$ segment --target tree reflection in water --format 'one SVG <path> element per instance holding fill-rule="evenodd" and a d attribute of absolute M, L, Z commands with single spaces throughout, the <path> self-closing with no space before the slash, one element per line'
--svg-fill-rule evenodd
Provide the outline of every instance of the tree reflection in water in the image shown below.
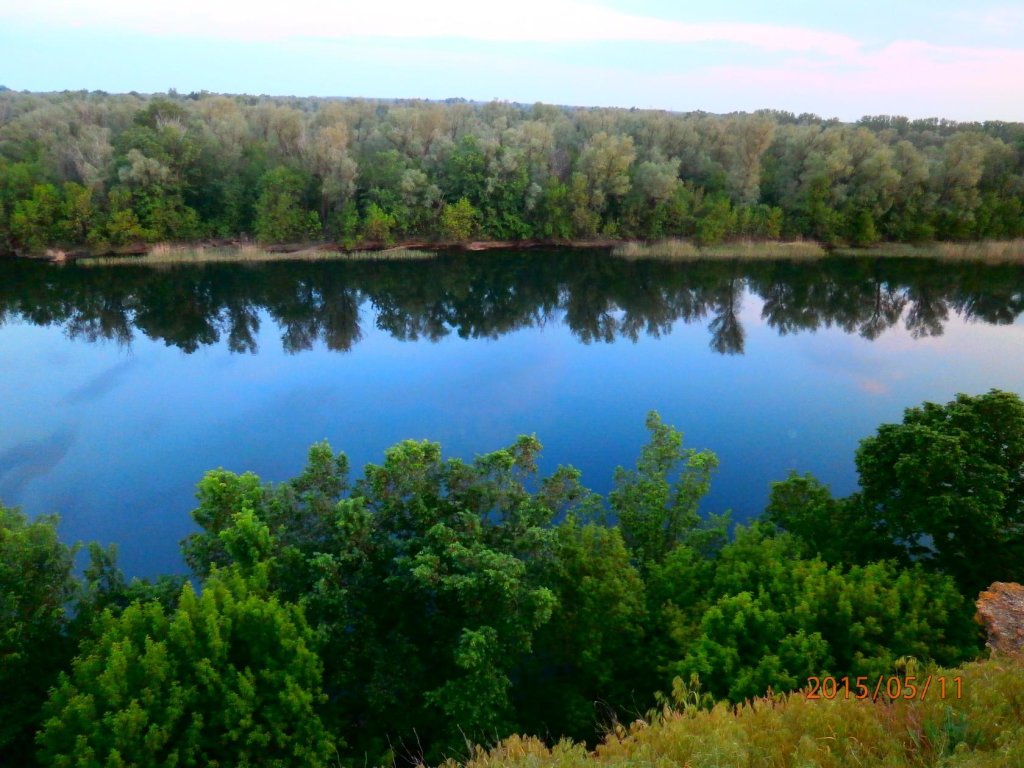
<path fill-rule="evenodd" d="M 952 312 L 964 319 L 997 324 L 1013 323 L 1024 309 L 1024 267 L 956 264 L 925 260 L 828 259 L 812 262 L 687 262 L 621 261 L 601 252 L 524 252 L 445 255 L 429 262 L 296 262 L 250 265 L 210 265 L 161 269 L 136 266 L 93 268 L 73 264 L 62 267 L 19 261 L 0 261 L 0 324 L 12 321 L 61 326 L 72 339 L 107 340 L 128 346 L 138 333 L 190 353 L 224 339 L 232 352 L 255 353 L 263 313 L 279 328 L 284 349 L 294 354 L 321 342 L 329 349 L 345 353 L 362 339 L 361 323 L 369 320 L 397 339 L 436 341 L 453 333 L 463 338 L 496 338 L 516 330 L 560 321 L 583 343 L 608 343 L 670 333 L 675 323 L 707 323 L 711 349 L 722 354 L 743 354 L 745 333 L 741 318 L 745 294 L 761 299 L 763 321 L 782 335 L 834 326 L 871 340 L 901 322 L 914 338 L 940 335 Z"/>

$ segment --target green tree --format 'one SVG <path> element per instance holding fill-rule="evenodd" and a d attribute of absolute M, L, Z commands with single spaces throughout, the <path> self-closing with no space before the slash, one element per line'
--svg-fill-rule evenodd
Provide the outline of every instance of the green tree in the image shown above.
<path fill-rule="evenodd" d="M 355 245 L 360 235 L 360 220 L 358 207 L 355 201 L 351 199 L 346 201 L 327 223 L 328 233 L 339 240 L 344 247 L 349 248 Z"/>
<path fill-rule="evenodd" d="M 63 199 L 61 209 L 61 239 L 67 242 L 77 244 L 84 244 L 96 238 L 95 232 L 100 228 L 99 216 L 93 201 L 93 195 L 92 190 L 72 182 L 66 182 L 63 188 Z"/>
<path fill-rule="evenodd" d="M 863 440 L 855 458 L 860 476 L 862 511 L 875 526 L 884 530 L 911 557 L 953 575 L 965 593 L 973 595 L 994 581 L 1024 581 L 1024 402 L 1014 393 L 993 390 L 979 396 L 960 394 L 948 404 L 925 403 L 921 407 L 906 409 L 902 423 L 881 425 L 875 436 Z"/>
<path fill-rule="evenodd" d="M 935 205 L 937 234 L 941 237 L 952 239 L 965 239 L 971 236 L 976 226 L 975 213 L 981 202 L 979 186 L 983 176 L 986 151 L 990 140 L 981 134 L 971 132 L 957 133 L 943 144 L 941 162 L 933 168 L 932 183 L 935 194 Z"/>
<path fill-rule="evenodd" d="M 556 527 L 551 557 L 542 564 L 541 581 L 551 589 L 556 601 L 551 620 L 540 628 L 513 693 L 520 705 L 526 732 L 560 734 L 583 740 L 592 739 L 611 713 L 625 712 L 635 705 L 638 691 L 651 691 L 656 683 L 650 674 L 651 665 L 644 652 L 646 618 L 645 587 L 617 528 L 580 522 L 572 515 Z"/>
<path fill-rule="evenodd" d="M 576 206 L 577 229 L 583 234 L 593 234 L 602 221 L 607 225 L 615 225 L 614 217 L 618 212 L 619 201 L 631 190 L 630 169 L 636 157 L 635 145 L 631 136 L 612 135 L 602 131 L 592 137 L 583 147 L 577 164 L 578 172 L 573 176 L 572 183 Z"/>
<path fill-rule="evenodd" d="M 879 238 L 873 214 L 868 210 L 861 209 L 849 214 L 846 217 L 848 228 L 848 238 L 851 244 L 857 246 L 867 246 L 876 242 Z"/>
<path fill-rule="evenodd" d="M 105 765 L 134 766 L 168 766 L 185 765 L 326 766 L 334 748 L 315 711 L 321 700 L 321 663 L 312 648 L 313 637 L 300 609 L 268 596 L 260 578 L 247 579 L 237 572 L 222 571 L 211 575 L 199 596 L 186 584 L 175 610 L 168 612 L 159 602 L 133 603 L 117 616 L 108 610 L 101 616 L 96 640 L 81 648 L 70 675 L 62 675 L 46 707 L 46 723 L 38 738 L 42 764 L 50 766 Z"/>
<path fill-rule="evenodd" d="M 717 457 L 710 451 L 682 447 L 682 434 L 662 422 L 658 414 L 652 411 L 645 421 L 651 440 L 643 448 L 635 470 L 616 468 L 615 485 L 608 498 L 612 513 L 616 516 L 624 538 L 638 563 L 645 566 L 660 562 L 678 544 L 687 542 L 714 541 L 721 533 L 722 520 L 712 519 L 709 527 L 703 526 L 698 510 L 700 499 L 709 491 L 711 476 L 718 464 Z M 675 470 L 678 474 L 677 478 L 670 477 Z"/>
<path fill-rule="evenodd" d="M 463 137 L 448 158 L 443 168 L 441 188 L 446 198 L 458 200 L 465 198 L 479 211 L 487 202 L 487 158 L 477 137 L 471 135 Z"/>
<path fill-rule="evenodd" d="M 106 225 L 103 240 L 114 246 L 121 246 L 141 241 L 153 240 L 157 237 L 152 230 L 146 229 L 133 209 L 130 192 L 122 188 L 114 188 L 109 195 L 109 202 L 110 212 Z M 96 237 L 94 243 L 102 238 Z"/>
<path fill-rule="evenodd" d="M 471 239 L 478 225 L 479 215 L 467 198 L 463 197 L 455 204 L 445 204 L 442 210 L 439 225 L 441 236 L 446 240 L 461 242 Z"/>
<path fill-rule="evenodd" d="M 0 251 L 6 253 L 14 247 L 10 231 L 10 216 L 17 201 L 28 197 L 31 193 L 31 189 L 35 180 L 39 178 L 38 170 L 27 163 L 9 163 L 6 158 L 0 156 Z"/>
<path fill-rule="evenodd" d="M 769 501 L 762 519 L 792 534 L 801 545 L 804 556 L 811 557 L 818 556 L 829 563 L 864 564 L 873 561 L 899 557 L 902 553 L 899 547 L 876 522 L 864 514 L 857 498 L 849 499 L 835 499 L 828 488 L 809 473 L 802 476 L 792 472 L 786 480 L 772 483 Z"/>
<path fill-rule="evenodd" d="M 471 465 L 457 460 L 442 461 L 439 445 L 406 441 L 388 450 L 382 465 L 367 465 L 363 477 L 350 487 L 346 478 L 347 463 L 323 444 L 311 449 L 308 467 L 296 480 L 277 486 L 263 486 L 255 476 L 210 472 L 200 486 L 200 507 L 193 513 L 202 530 L 185 544 L 187 558 L 200 574 L 220 563 L 243 565 L 238 549 L 229 545 L 255 521 L 272 529 L 270 573 L 281 598 L 301 601 L 321 640 L 330 722 L 356 750 L 384 758 L 391 747 L 432 759 L 464 745 L 464 738 L 484 740 L 516 731 L 520 720 L 512 693 L 512 679 L 531 651 L 537 630 L 549 621 L 557 599 L 537 573 L 552 548 L 551 520 L 581 493 L 571 477 L 561 472 L 541 482 L 536 494 L 527 490 L 540 446 L 536 439 L 524 437 L 508 448 L 478 457 Z"/>
<path fill-rule="evenodd" d="M 180 575 L 161 575 L 154 581 L 136 578 L 127 580 L 117 564 L 117 547 L 112 544 L 105 548 L 94 542 L 88 545 L 89 562 L 77 583 L 74 598 L 74 617 L 71 622 L 71 636 L 79 643 L 93 637 L 101 624 L 98 620 L 106 610 L 110 610 L 116 615 L 135 602 L 157 601 L 168 611 L 174 610 L 186 578 Z"/>
<path fill-rule="evenodd" d="M 909 656 L 946 664 L 957 663 L 976 654 L 979 646 L 978 629 L 971 619 L 971 602 L 963 598 L 952 579 L 920 568 L 904 569 L 889 561 L 847 568 L 828 565 L 818 558 L 800 558 L 798 544 L 787 536 L 774 536 L 762 526 L 738 530 L 734 541 L 724 547 L 714 565 L 714 577 L 709 588 L 713 602 L 700 613 L 674 612 L 670 630 L 684 657 L 670 669 L 685 680 L 697 674 L 710 693 L 736 701 L 764 693 L 768 687 L 780 692 L 805 685 L 808 675 L 869 676 L 895 674 L 899 657 Z"/>
<path fill-rule="evenodd" d="M 544 186 L 538 206 L 534 214 L 537 232 L 540 236 L 557 239 L 570 239 L 574 234 L 573 215 L 568 185 L 553 178 Z"/>
<path fill-rule="evenodd" d="M 68 618 L 65 607 L 74 593 L 75 586 L 72 571 L 75 550 L 59 542 L 56 531 L 57 518 L 43 516 L 30 521 L 20 510 L 0 505 L 0 692 L 0 762 L 11 765 L 31 764 L 34 731 L 41 722 L 41 707 L 58 673 L 70 660 L 73 648 L 66 633 Z"/>
<path fill-rule="evenodd" d="M 394 214 L 387 212 L 375 203 L 370 203 L 365 213 L 363 221 L 363 234 L 366 239 L 389 245 L 394 242 L 393 232 L 398 224 L 397 218 Z"/>
<path fill-rule="evenodd" d="M 356 163 L 349 155 L 348 149 L 349 137 L 344 123 L 335 123 L 324 128 L 317 133 L 312 145 L 312 161 L 314 173 L 320 184 L 320 205 L 319 214 L 322 221 L 326 223 L 354 196 L 358 169 Z"/>
<path fill-rule="evenodd" d="M 665 222 L 667 217 L 668 201 L 672 199 L 680 185 L 678 174 L 679 160 L 663 162 L 646 160 L 637 164 L 633 171 L 633 182 L 629 197 L 629 214 L 636 218 L 630 229 L 639 236 L 658 237 L 665 234 Z"/>
<path fill-rule="evenodd" d="M 153 149 L 155 156 L 147 155 L 133 147 L 123 156 L 118 172 L 118 179 L 123 188 L 129 192 L 131 209 L 137 215 L 150 239 L 177 240 L 187 240 L 200 236 L 202 228 L 198 213 L 184 202 L 185 183 L 182 178 L 183 168 L 173 166 L 176 159 Z M 184 164 L 188 160 L 178 160 Z"/>
<path fill-rule="evenodd" d="M 32 197 L 15 203 L 10 219 L 10 232 L 16 244 L 26 253 L 35 254 L 43 252 L 47 246 L 55 244 L 60 238 L 59 224 L 61 211 L 61 196 L 59 190 L 51 184 L 38 184 L 33 187 Z"/>
<path fill-rule="evenodd" d="M 300 173 L 284 166 L 280 166 L 265 173 L 260 182 L 260 195 L 256 202 L 254 225 L 256 238 L 262 242 L 271 243 L 304 240 L 318 236 L 321 230 L 319 218 L 315 211 L 308 210 L 304 203 L 306 181 Z"/>
<path fill-rule="evenodd" d="M 732 209 L 728 198 L 723 195 L 712 195 L 704 198 L 697 212 L 696 236 L 701 245 L 713 245 L 721 242 L 735 227 L 735 213 Z"/>

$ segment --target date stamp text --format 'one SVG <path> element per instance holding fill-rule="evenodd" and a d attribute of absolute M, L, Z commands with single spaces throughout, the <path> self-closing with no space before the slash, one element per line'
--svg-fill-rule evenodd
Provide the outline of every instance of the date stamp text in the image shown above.
<path fill-rule="evenodd" d="M 918 677 L 909 675 L 905 677 L 894 676 L 871 678 L 864 676 L 854 678 L 848 677 L 808 677 L 808 687 L 805 695 L 808 700 L 862 699 L 870 699 L 876 702 L 880 700 L 925 700 L 929 695 L 943 699 L 962 699 L 963 688 L 961 677 L 932 676 Z"/>

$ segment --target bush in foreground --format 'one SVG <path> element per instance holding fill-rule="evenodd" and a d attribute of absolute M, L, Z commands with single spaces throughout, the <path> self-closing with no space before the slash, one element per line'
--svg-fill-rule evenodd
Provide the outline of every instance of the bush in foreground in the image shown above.
<path fill-rule="evenodd" d="M 237 573 L 215 572 L 199 596 L 186 584 L 176 610 L 167 613 L 159 602 L 135 603 L 116 616 L 109 609 L 98 619 L 99 629 L 97 640 L 84 643 L 69 675 L 62 674 L 46 708 L 47 719 L 39 738 L 41 763 L 54 766 L 160 766 L 203 765 L 319 766 L 327 764 L 333 746 L 314 710 L 320 702 L 321 662 L 311 647 L 312 633 L 298 608 L 265 596 L 265 584 Z"/>
<path fill-rule="evenodd" d="M 535 738 L 512 737 L 489 751 L 479 750 L 465 768 L 523 768 L 537 766 L 683 766 L 701 768 L 743 766 L 747 768 L 848 768 L 864 766 L 891 768 L 1008 768 L 1024 765 L 1024 662 L 1019 658 L 997 658 L 952 669 L 931 670 L 932 685 L 923 700 L 919 691 L 914 700 L 844 700 L 808 700 L 806 691 L 751 700 L 736 707 L 721 703 L 708 710 L 691 701 L 678 700 L 675 706 L 609 735 L 593 753 L 567 740 L 550 749 Z M 940 675 L 947 681 L 944 698 L 936 683 Z M 958 698 L 955 680 L 960 680 Z"/>

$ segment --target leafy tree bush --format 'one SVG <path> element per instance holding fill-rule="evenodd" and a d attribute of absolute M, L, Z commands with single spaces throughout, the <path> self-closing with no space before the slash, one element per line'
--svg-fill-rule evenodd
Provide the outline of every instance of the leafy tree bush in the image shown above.
<path fill-rule="evenodd" d="M 1024 403 L 1016 394 L 993 390 L 980 396 L 960 395 L 947 404 L 928 403 L 905 411 L 902 423 L 882 425 L 874 436 L 863 441 L 856 456 L 861 488 L 861 511 L 874 527 L 885 531 L 910 558 L 932 565 L 953 576 L 967 594 L 974 594 L 995 580 L 1024 581 Z"/>
<path fill-rule="evenodd" d="M 535 631 L 550 619 L 555 600 L 551 590 L 533 579 L 527 560 L 550 547 L 553 510 L 575 487 L 551 479 L 537 498 L 522 483 L 535 469 L 534 458 L 540 446 L 534 438 L 522 438 L 510 448 L 482 456 L 469 465 L 456 460 L 442 461 L 438 445 L 408 441 L 389 449 L 383 466 L 369 465 L 347 499 L 347 462 L 324 445 L 314 446 L 306 472 L 289 485 L 264 487 L 254 475 L 237 476 L 223 471 L 208 474 L 200 488 L 200 506 L 193 515 L 204 531 L 185 542 L 186 557 L 202 574 L 220 562 L 238 562 L 224 543 L 237 528 L 236 509 L 247 509 L 274 530 L 275 579 L 285 598 L 301 601 L 321 634 L 331 721 L 355 747 L 383 755 L 391 745 L 416 755 L 416 738 L 431 753 L 460 747 L 466 737 L 485 739 L 494 733 L 513 733 L 516 721 L 510 696 L 511 673 L 521 656 L 530 652 Z"/>
<path fill-rule="evenodd" d="M 144 227 L 132 206 L 131 194 L 126 190 L 118 188 L 111 191 L 109 202 L 110 206 L 110 214 L 106 224 L 105 238 L 96 237 L 93 243 L 106 240 L 110 245 L 117 246 L 127 245 L 134 242 L 152 240 L 156 238 L 156 234 Z"/>
<path fill-rule="evenodd" d="M 614 713 L 628 711 L 642 691 L 651 691 L 659 683 L 641 649 L 646 645 L 647 612 L 644 584 L 617 529 L 579 521 L 572 516 L 556 527 L 551 557 L 541 565 L 541 581 L 550 588 L 556 600 L 551 619 L 537 630 L 531 654 L 525 660 L 513 694 L 521 714 L 520 727 L 524 732 L 561 734 L 583 740 L 594 739 L 595 723 L 605 723 Z"/>
<path fill-rule="evenodd" d="M 717 458 L 711 451 L 682 448 L 682 434 L 662 422 L 657 414 L 653 412 L 647 416 L 646 426 L 651 435 L 650 442 L 643 448 L 635 470 L 616 469 L 615 486 L 609 496 L 609 503 L 622 531 L 623 537 L 638 562 L 643 565 L 661 562 L 672 549 L 684 542 L 694 543 L 697 537 L 709 532 L 701 529 L 702 520 L 697 511 L 700 499 L 710 490 L 710 478 L 718 464 Z M 669 475 L 678 470 L 678 477 L 673 481 Z M 715 521 L 717 526 L 725 521 Z"/>
<path fill-rule="evenodd" d="M 48 245 L 61 240 L 59 227 L 61 200 L 59 190 L 51 184 L 38 184 L 33 187 L 32 197 L 15 203 L 10 219 L 10 229 L 12 237 L 25 253 L 41 253 Z"/>
<path fill-rule="evenodd" d="M 875 435 L 862 441 L 856 456 L 861 490 L 846 499 L 834 499 L 828 489 L 811 476 L 795 476 L 773 485 L 765 518 L 798 538 L 804 555 L 819 555 L 830 563 L 863 563 L 892 557 L 906 564 L 917 563 L 954 577 L 964 594 L 972 597 L 995 580 L 1018 581 L 1024 579 L 1024 405 L 1016 394 L 993 390 L 978 396 L 961 394 L 947 404 L 928 403 L 906 410 L 902 423 L 881 425 Z"/>
<path fill-rule="evenodd" d="M 458 242 L 469 240 L 473 236 L 478 224 L 479 215 L 467 198 L 463 197 L 456 204 L 445 204 L 442 209 L 439 223 L 440 233 L 443 239 Z"/>
<path fill-rule="evenodd" d="M 370 203 L 365 213 L 363 221 L 363 236 L 369 240 L 383 243 L 389 245 L 394 242 L 393 232 L 398 225 L 397 217 L 393 214 L 387 212 L 375 203 Z"/>
<path fill-rule="evenodd" d="M 267 172 L 260 181 L 260 194 L 255 206 L 254 233 L 258 240 L 271 243 L 309 239 L 320 235 L 320 221 L 316 212 L 307 210 L 303 204 L 306 182 L 301 174 L 287 167 L 280 166 Z"/>
<path fill-rule="evenodd" d="M 894 675 L 899 657 L 931 658 L 948 665 L 970 658 L 978 651 L 978 631 L 971 623 L 971 602 L 963 599 L 952 579 L 884 561 L 846 569 L 800 558 L 792 540 L 767 536 L 758 528 L 738 532 L 736 539 L 722 550 L 711 586 L 712 595 L 720 595 L 701 615 L 696 632 L 679 623 L 688 620 L 681 615 L 673 629 L 675 636 L 693 638 L 684 644 L 685 656 L 674 668 L 684 681 L 696 673 L 711 694 L 738 702 L 768 690 L 785 691 L 804 686 L 809 675 L 864 676 Z"/>
<path fill-rule="evenodd" d="M 0 700 L 0 754 L 6 761 L 29 762 L 33 730 L 45 765 L 325 765 L 344 755 L 353 761 L 416 763 L 461 753 L 468 742 L 487 743 L 523 731 L 588 740 L 659 701 L 656 691 L 670 690 L 694 712 L 715 698 L 739 702 L 767 691 L 798 690 L 810 676 L 867 677 L 911 674 L 907 663 L 958 663 L 979 651 L 979 628 L 971 621 L 974 581 L 1017 574 L 1020 527 L 1012 513 L 1020 500 L 1022 403 L 1015 396 L 996 392 L 908 410 L 903 425 L 884 425 L 857 453 L 863 489 L 848 499 L 836 499 L 814 477 L 794 475 L 774 485 L 765 517 L 728 535 L 727 517 L 699 513 L 718 459 L 710 452 L 684 448 L 681 434 L 649 413 L 649 438 L 633 470 L 617 469 L 607 500 L 587 490 L 572 467 L 537 478 L 539 443 L 532 435 L 468 462 L 443 458 L 437 443 L 404 441 L 350 482 L 348 460 L 324 442 L 311 447 L 305 469 L 290 481 L 270 486 L 251 473 L 208 472 L 199 485 L 195 532 L 182 546 L 201 588 L 173 579 L 128 583 L 116 567 L 114 550 L 94 546 L 81 579 L 71 576 L 73 550 L 58 543 L 51 517 L 30 522 L 18 511 L 0 508 L 0 684 L 15 693 Z M 987 568 L 964 569 L 966 554 L 992 552 Z M 963 542 L 941 532 L 979 518 Z"/>
<path fill-rule="evenodd" d="M 805 557 L 819 557 L 830 564 L 865 564 L 873 561 L 894 558 L 906 560 L 900 547 L 878 521 L 864 514 L 859 498 L 835 499 L 828 488 L 809 473 L 802 476 L 792 472 L 786 480 L 772 483 L 768 504 L 762 519 L 790 533 L 796 538 Z"/>
<path fill-rule="evenodd" d="M 199 596 L 186 584 L 175 609 L 169 612 L 158 602 L 134 602 L 117 617 L 109 610 L 102 615 L 96 640 L 84 643 L 69 675 L 62 675 L 47 704 L 45 726 L 38 737 L 43 765 L 68 766 L 88 764 L 134 766 L 217 765 L 326 766 L 334 748 L 315 711 L 320 701 L 320 661 L 312 647 L 313 635 L 298 608 L 266 596 L 265 576 L 245 578 L 237 571 L 211 574 Z"/>
<path fill-rule="evenodd" d="M 696 235 L 698 242 L 702 245 L 713 245 L 719 243 L 729 234 L 733 231 L 735 224 L 735 214 L 730 205 L 728 198 L 720 195 L 714 195 L 705 198 L 699 211 L 696 228 Z"/>
<path fill-rule="evenodd" d="M 32 734 L 41 721 L 40 711 L 48 689 L 74 650 L 65 633 L 69 619 L 65 607 L 74 594 L 75 585 L 72 573 L 74 550 L 57 540 L 57 518 L 44 516 L 30 522 L 21 511 L 0 505 L 0 692 L 0 762 L 12 765 L 29 764 L 33 749 Z"/>

